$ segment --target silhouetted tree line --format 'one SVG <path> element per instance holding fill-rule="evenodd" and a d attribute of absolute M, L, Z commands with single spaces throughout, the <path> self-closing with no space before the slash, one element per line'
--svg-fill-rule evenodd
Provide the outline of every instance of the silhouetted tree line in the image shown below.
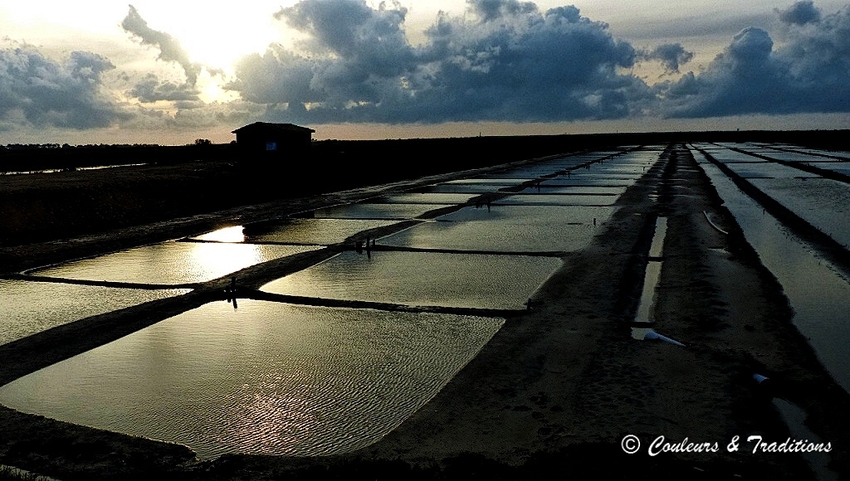
<path fill-rule="evenodd" d="M 748 141 L 789 143 L 813 147 L 840 150 L 850 150 L 848 130 L 833 131 L 757 131 L 599 134 L 484 137 L 358 141 L 336 140 L 314 141 L 307 153 L 287 157 L 285 149 L 279 157 L 252 159 L 240 152 L 235 143 L 214 144 L 208 139 L 197 139 L 191 144 L 179 146 L 161 146 L 153 144 L 87 145 L 73 146 L 66 144 L 12 144 L 0 147 L 0 171 L 59 169 L 137 163 L 171 164 L 207 160 L 226 160 L 253 166 L 279 164 L 280 170 L 292 169 L 294 161 L 330 176 L 341 174 L 348 178 L 381 180 L 395 177 L 394 171 L 401 170 L 411 176 L 490 165 L 508 161 L 580 150 L 632 144 L 663 144 L 671 142 L 741 142 Z"/>
<path fill-rule="evenodd" d="M 230 144 L 214 144 L 206 139 L 198 139 L 192 144 L 180 146 L 162 146 L 154 144 L 93 144 L 74 146 L 67 144 L 11 144 L 0 147 L 0 171 L 26 171 L 52 169 L 71 169 L 85 167 L 142 163 L 163 164 L 170 164 L 203 160 L 219 160 L 232 155 L 233 149 Z"/>

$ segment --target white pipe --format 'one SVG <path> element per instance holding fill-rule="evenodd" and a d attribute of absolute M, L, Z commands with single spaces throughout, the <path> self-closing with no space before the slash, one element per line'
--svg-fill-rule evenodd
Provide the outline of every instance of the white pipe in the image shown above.
<path fill-rule="evenodd" d="M 682 347 L 686 347 L 685 345 L 677 341 L 666 336 L 661 335 L 653 331 L 649 331 L 644 335 L 644 340 L 660 340 Z"/>
<path fill-rule="evenodd" d="M 728 235 L 728 232 L 722 229 L 713 222 L 706 211 L 703 211 L 705 217 L 711 226 L 719 232 L 725 235 Z"/>

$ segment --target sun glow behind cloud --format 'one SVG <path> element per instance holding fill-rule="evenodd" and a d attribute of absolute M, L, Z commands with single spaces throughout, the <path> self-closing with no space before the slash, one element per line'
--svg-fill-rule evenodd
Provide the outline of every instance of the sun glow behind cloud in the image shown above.
<path fill-rule="evenodd" d="M 271 15 L 281 2 L 244 2 L 237 8 L 226 8 L 208 3 L 190 2 L 170 2 L 166 5 L 158 2 L 147 7 L 145 2 L 135 2 L 134 5 L 148 22 L 152 28 L 166 32 L 178 39 L 193 61 L 215 69 L 229 70 L 238 59 L 246 54 L 263 52 L 270 44 L 281 40 L 286 35 Z"/>
<path fill-rule="evenodd" d="M 109 0 L 5 2 L 0 8 L 0 88 L 10 94 L 0 99 L 0 144 L 39 138 L 74 142 L 100 131 L 103 139 L 132 138 L 134 128 L 145 142 L 153 136 L 180 135 L 178 142 L 200 137 L 229 142 L 232 128 L 256 120 L 292 122 L 318 127 L 317 138 L 368 138 L 537 132 L 620 131 L 649 125 L 698 126 L 701 119 L 748 115 L 816 115 L 847 118 L 842 85 L 825 84 L 823 79 L 850 74 L 850 61 L 839 47 L 847 43 L 840 26 L 850 18 L 846 0 L 785 1 L 759 0 L 732 5 L 700 0 L 690 0 L 673 5 L 659 0 L 636 0 L 626 5 L 617 0 L 429 0 L 255 0 L 231 8 L 198 1 L 132 0 L 132 7 Z M 781 21 L 779 14 L 800 3 L 822 12 L 808 24 Z M 772 100 L 767 89 L 757 89 L 768 81 L 788 95 Z M 832 45 L 824 51 L 802 57 L 796 51 Z M 837 124 L 833 119 L 824 124 L 805 124 L 815 129 Z M 33 86 L 53 84 L 51 93 Z"/>

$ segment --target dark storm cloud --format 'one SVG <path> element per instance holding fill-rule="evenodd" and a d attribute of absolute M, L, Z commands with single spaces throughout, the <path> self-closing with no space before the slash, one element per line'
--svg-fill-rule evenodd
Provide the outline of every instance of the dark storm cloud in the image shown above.
<path fill-rule="evenodd" d="M 128 14 L 121 23 L 122 28 L 135 36 L 145 45 L 151 45 L 157 47 L 160 52 L 158 59 L 168 62 L 176 62 L 184 71 L 189 85 L 195 85 L 197 78 L 200 73 L 200 66 L 191 62 L 186 51 L 182 47 L 176 39 L 167 33 L 152 29 L 131 4 Z"/>
<path fill-rule="evenodd" d="M 807 23 L 815 23 L 819 21 L 821 17 L 820 12 L 814 5 L 812 1 L 801 1 L 796 3 L 791 7 L 786 10 L 776 10 L 779 15 L 780 20 L 784 23 L 790 24 L 803 25 Z"/>
<path fill-rule="evenodd" d="M 512 16 L 537 12 L 537 6 L 531 2 L 520 2 L 513 0 L 470 0 L 468 3 L 472 11 L 479 16 L 477 17 L 485 22 L 495 20 L 505 16 Z"/>
<path fill-rule="evenodd" d="M 751 27 L 743 30 L 735 36 L 731 45 L 711 63 L 707 70 L 696 76 L 692 73 L 688 73 L 677 82 L 669 85 L 666 94 L 667 100 L 672 103 L 672 116 L 702 117 L 761 112 L 776 108 L 775 100 L 787 96 L 786 85 L 781 66 L 777 64 L 771 56 L 773 42 L 765 30 Z"/>
<path fill-rule="evenodd" d="M 686 50 L 681 44 L 676 43 L 674 44 L 662 44 L 649 51 L 642 52 L 640 56 L 644 59 L 660 61 L 662 65 L 667 73 L 678 73 L 680 65 L 688 62 L 693 58 L 694 54 Z"/>
<path fill-rule="evenodd" d="M 148 74 L 129 91 L 129 94 L 144 103 L 153 103 L 159 101 L 194 102 L 199 100 L 198 95 L 194 88 L 186 84 L 180 85 L 166 81 L 160 81 L 154 74 Z"/>
<path fill-rule="evenodd" d="M 659 109 L 672 117 L 698 117 L 743 114 L 772 114 L 850 111 L 850 33 L 850 7 L 826 16 L 814 15 L 811 2 L 800 2 L 779 14 L 788 27 L 783 44 L 777 47 L 767 31 L 752 27 L 742 30 L 724 52 L 716 57 L 705 71 L 697 75 L 689 72 L 677 82 L 666 83 L 656 88 L 664 102 Z"/>
<path fill-rule="evenodd" d="M 645 99 L 652 94 L 641 80 L 617 70 L 633 66 L 637 54 L 630 44 L 614 39 L 605 24 L 582 17 L 576 7 L 561 7 L 542 12 L 532 3 L 512 0 L 473 0 L 468 3 L 468 15 L 456 18 L 442 13 L 426 33 L 426 43 L 412 47 L 403 32 L 406 10 L 396 4 L 373 9 L 362 0 L 304 0 L 294 6 L 280 10 L 275 16 L 308 37 L 300 47 L 308 52 L 300 55 L 276 45 L 263 54 L 244 57 L 237 67 L 237 79 L 230 86 L 249 101 L 269 105 L 269 117 L 309 122 L 370 121 L 397 123 L 474 120 L 536 121 L 624 117 L 629 114 L 629 102 Z"/>
<path fill-rule="evenodd" d="M 58 127 L 80 129 L 103 127 L 111 125 L 118 119 L 128 118 L 103 91 L 102 74 L 115 67 L 105 57 L 89 52 L 73 52 L 62 62 L 57 62 L 45 57 L 33 46 L 23 45 L 0 50 L 0 126 L 28 124 L 37 127 Z"/>

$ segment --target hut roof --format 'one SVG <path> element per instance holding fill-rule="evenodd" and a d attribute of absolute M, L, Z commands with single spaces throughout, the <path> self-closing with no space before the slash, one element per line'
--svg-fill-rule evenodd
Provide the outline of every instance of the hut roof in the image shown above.
<path fill-rule="evenodd" d="M 274 131 L 285 132 L 298 132 L 302 133 L 307 132 L 314 133 L 315 130 L 308 128 L 288 123 L 277 123 L 255 122 L 232 131 L 233 134 L 249 131 L 261 131 L 270 132 Z"/>

